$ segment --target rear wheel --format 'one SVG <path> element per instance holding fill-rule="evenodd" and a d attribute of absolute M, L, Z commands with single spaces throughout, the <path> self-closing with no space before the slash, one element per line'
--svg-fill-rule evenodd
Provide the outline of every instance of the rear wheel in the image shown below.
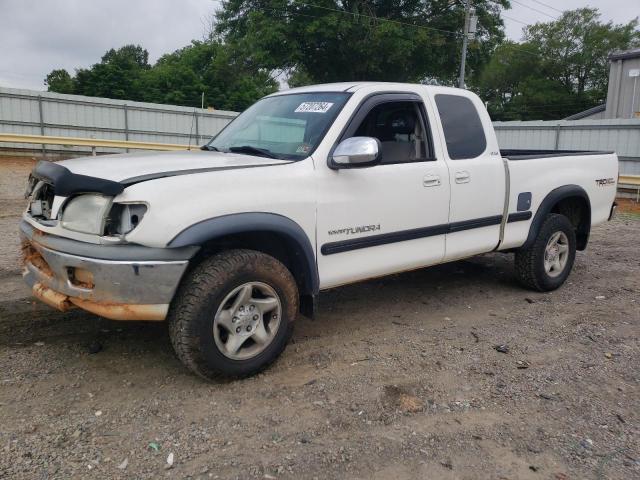
<path fill-rule="evenodd" d="M 288 269 L 276 259 L 263 253 L 249 250 L 231 250 L 208 258 L 196 267 L 183 282 L 169 313 L 169 331 L 173 347 L 178 357 L 191 370 L 204 378 L 231 377 L 243 377 L 257 373 L 273 362 L 284 349 L 292 331 L 292 324 L 298 310 L 298 293 L 295 281 Z"/>
<path fill-rule="evenodd" d="M 572 224 L 565 216 L 558 214 L 549 214 L 545 220 L 532 246 L 528 248 L 516 251 L 515 258 L 515 265 L 518 278 L 523 285 L 529 288 L 540 291 L 548 291 L 556 289 L 565 282 L 571 271 L 574 262 L 576 250 L 576 243 L 575 232 Z"/>

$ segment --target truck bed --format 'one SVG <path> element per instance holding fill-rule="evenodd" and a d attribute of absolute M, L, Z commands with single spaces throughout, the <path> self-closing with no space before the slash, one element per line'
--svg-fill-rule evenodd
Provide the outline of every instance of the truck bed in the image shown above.
<path fill-rule="evenodd" d="M 501 149 L 500 152 L 502 157 L 513 161 L 518 160 L 527 160 L 543 158 L 567 156 L 584 155 L 595 155 L 612 154 L 612 151 L 594 151 L 572 150 L 555 150 L 533 149 Z"/>

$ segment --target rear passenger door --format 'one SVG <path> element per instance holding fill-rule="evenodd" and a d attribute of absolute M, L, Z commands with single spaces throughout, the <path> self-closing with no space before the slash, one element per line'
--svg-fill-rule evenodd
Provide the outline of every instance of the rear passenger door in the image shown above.
<path fill-rule="evenodd" d="M 493 128 L 489 117 L 483 105 L 477 97 L 462 94 L 436 93 L 433 98 L 439 115 L 442 135 L 445 141 L 444 153 L 447 158 L 451 193 L 449 221 L 449 233 L 447 234 L 445 260 L 452 260 L 490 251 L 496 247 L 498 242 L 505 197 L 505 171 L 494 136 L 488 137 L 485 132 Z"/>

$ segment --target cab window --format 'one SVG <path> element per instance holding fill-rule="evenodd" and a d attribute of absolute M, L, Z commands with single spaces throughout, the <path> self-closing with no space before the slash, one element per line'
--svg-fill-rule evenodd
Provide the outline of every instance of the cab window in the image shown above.
<path fill-rule="evenodd" d="M 476 108 L 470 99 L 459 95 L 437 94 L 435 100 L 442 124 L 447 149 L 449 156 L 452 160 L 476 158 L 486 150 L 487 144 L 483 126 Z"/>
<path fill-rule="evenodd" d="M 425 128 L 418 102 L 406 101 L 379 103 L 369 111 L 351 136 L 363 136 L 376 138 L 381 142 L 382 150 L 382 157 L 381 164 L 393 164 L 428 160 L 429 155 L 428 145 L 426 138 Z"/>

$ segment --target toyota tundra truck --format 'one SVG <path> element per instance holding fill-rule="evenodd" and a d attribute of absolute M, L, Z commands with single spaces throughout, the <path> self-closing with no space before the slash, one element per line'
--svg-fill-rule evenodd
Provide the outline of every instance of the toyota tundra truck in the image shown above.
<path fill-rule="evenodd" d="M 109 319 L 166 321 L 174 351 L 187 368 L 205 378 L 249 376 L 265 368 L 283 352 L 297 315 L 313 316 L 320 291 L 368 279 L 493 252 L 514 253 L 517 278 L 528 288 L 546 292 L 560 287 L 570 274 L 577 250 L 585 250 L 592 227 L 612 218 L 619 165 L 613 152 L 534 150 L 500 150 L 489 116 L 479 98 L 469 91 L 444 87 L 387 83 L 338 83 L 285 90 L 263 98 L 234 119 L 207 144 L 194 151 L 113 155 L 38 163 L 28 180 L 28 205 L 20 224 L 24 263 L 24 278 L 36 298 L 62 311 L 77 307 Z"/>

